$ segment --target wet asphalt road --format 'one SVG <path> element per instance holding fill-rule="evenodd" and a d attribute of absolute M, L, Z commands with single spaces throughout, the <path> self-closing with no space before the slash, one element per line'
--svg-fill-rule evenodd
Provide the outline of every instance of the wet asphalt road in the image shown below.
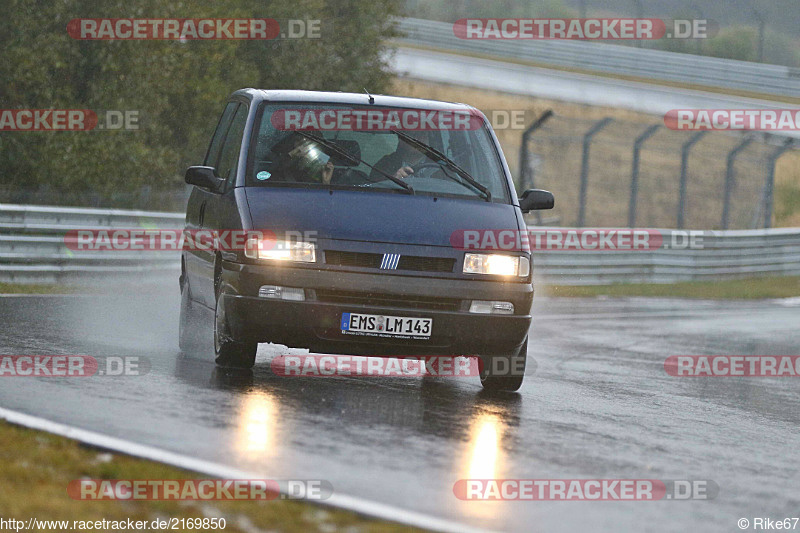
<path fill-rule="evenodd" d="M 280 378 L 271 373 L 268 360 L 289 350 L 262 344 L 252 376 L 217 371 L 206 353 L 179 356 L 175 335 L 179 302 L 176 281 L 160 285 L 119 289 L 100 297 L 42 297 L 0 298 L 0 354 L 73 354 L 148 357 L 153 368 L 145 376 L 74 378 L 0 378 L 0 403 L 2 407 L 261 474 L 264 478 L 329 479 L 334 491 L 480 527 L 521 531 L 738 531 L 738 518 L 799 516 L 800 510 L 798 483 L 800 380 L 789 378 L 679 378 L 667 376 L 662 365 L 666 356 L 686 354 L 791 355 L 800 353 L 800 308 L 780 301 L 718 302 L 660 299 L 537 299 L 528 356 L 536 361 L 519 394 L 496 397 L 483 394 L 477 378 Z M 454 481 L 463 478 L 522 478 L 555 479 L 593 478 L 704 479 L 719 484 L 719 495 L 714 501 L 602 502 L 462 502 L 452 492 Z"/>

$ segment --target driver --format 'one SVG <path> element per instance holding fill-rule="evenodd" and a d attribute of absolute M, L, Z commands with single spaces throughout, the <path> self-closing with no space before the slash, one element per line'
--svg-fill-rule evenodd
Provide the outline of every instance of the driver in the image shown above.
<path fill-rule="evenodd" d="M 283 139 L 272 149 L 273 153 L 278 153 L 278 163 L 276 166 L 283 181 L 330 184 L 334 169 L 334 165 L 327 154 L 316 143 L 304 136 L 295 133 Z"/>
<path fill-rule="evenodd" d="M 413 147 L 398 137 L 398 143 L 395 151 L 383 157 L 374 165 L 376 169 L 380 170 L 399 179 L 404 179 L 414 173 L 413 165 L 418 163 L 426 157 Z M 403 131 L 425 145 L 431 145 L 431 138 L 432 136 L 428 130 Z M 370 174 L 370 177 L 374 182 L 383 178 L 378 170 L 373 169 Z"/>

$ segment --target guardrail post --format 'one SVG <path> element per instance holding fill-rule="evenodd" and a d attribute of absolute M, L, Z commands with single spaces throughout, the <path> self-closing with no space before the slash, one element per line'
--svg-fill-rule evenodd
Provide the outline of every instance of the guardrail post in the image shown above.
<path fill-rule="evenodd" d="M 637 198 L 638 194 L 639 167 L 640 163 L 640 153 L 643 143 L 654 134 L 661 126 L 657 124 L 651 126 L 636 138 L 633 147 L 631 179 L 631 185 L 628 216 L 628 227 L 635 228 Z"/>
<path fill-rule="evenodd" d="M 577 226 L 582 227 L 585 221 L 585 215 L 586 199 L 588 187 L 588 171 L 590 147 L 593 136 L 614 120 L 610 117 L 606 117 L 595 123 L 586 133 L 583 138 L 583 143 L 582 158 L 580 180 L 579 203 Z"/>
<path fill-rule="evenodd" d="M 764 207 L 764 228 L 770 228 L 772 223 L 773 204 L 774 196 L 774 188 L 775 168 L 777 160 L 787 151 L 793 147 L 793 139 L 787 138 L 783 145 L 779 147 L 772 153 L 768 159 L 768 170 L 765 184 Z"/>
<path fill-rule="evenodd" d="M 681 171 L 679 189 L 679 198 L 677 212 L 676 229 L 683 229 L 684 225 L 684 219 L 687 189 L 688 169 L 688 160 L 691 148 L 700 141 L 707 131 L 699 131 L 692 136 L 682 147 L 681 160 Z"/>
<path fill-rule="evenodd" d="M 730 202 L 734 179 L 734 165 L 736 156 L 755 140 L 750 136 L 746 136 L 739 144 L 730 151 L 727 157 L 726 173 L 725 177 L 723 203 L 721 226 L 723 230 L 729 229 Z"/>

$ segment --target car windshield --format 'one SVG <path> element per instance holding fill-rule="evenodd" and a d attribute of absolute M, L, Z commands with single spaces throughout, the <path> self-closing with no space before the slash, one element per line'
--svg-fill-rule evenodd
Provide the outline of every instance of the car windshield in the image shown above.
<path fill-rule="evenodd" d="M 509 203 L 509 195 L 502 164 L 497 150 L 482 118 L 465 111 L 428 110 L 321 104 L 268 104 L 261 107 L 246 182 L 247 186 L 295 186 L 390 191 L 437 196 L 452 196 Z M 445 159 L 406 140 L 394 130 L 403 133 L 439 152 Z M 455 171 L 451 162 L 469 175 Z M 469 178 L 484 188 L 476 187 Z"/>

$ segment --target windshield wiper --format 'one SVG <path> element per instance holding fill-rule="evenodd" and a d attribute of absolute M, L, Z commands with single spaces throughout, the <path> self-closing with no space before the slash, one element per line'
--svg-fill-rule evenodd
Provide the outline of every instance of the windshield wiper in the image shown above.
<path fill-rule="evenodd" d="M 484 186 L 478 182 L 466 171 L 440 151 L 398 130 L 392 129 L 391 132 L 396 135 L 402 140 L 424 154 L 429 158 L 434 161 L 453 170 L 463 178 L 470 185 L 485 195 L 487 201 L 491 201 L 491 192 Z M 442 172 L 452 180 L 463 185 L 465 184 L 446 172 Z"/>
<path fill-rule="evenodd" d="M 352 163 L 361 163 L 374 170 L 388 179 L 397 184 L 411 194 L 415 193 L 413 188 L 402 180 L 391 175 L 382 170 L 371 165 L 362 159 L 356 157 L 340 147 L 326 139 L 301 131 L 295 132 L 325 147 L 341 156 Z"/>

